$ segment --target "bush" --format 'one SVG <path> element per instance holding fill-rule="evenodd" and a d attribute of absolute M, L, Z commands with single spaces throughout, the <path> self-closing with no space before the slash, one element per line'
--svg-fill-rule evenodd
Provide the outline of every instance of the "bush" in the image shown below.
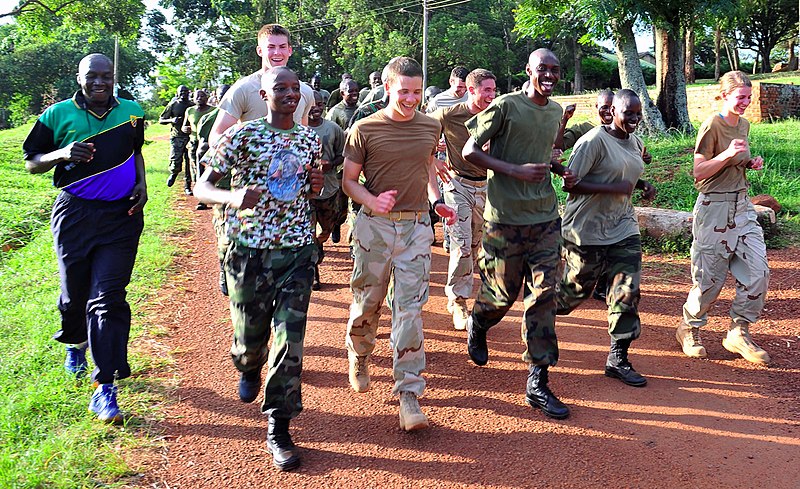
<path fill-rule="evenodd" d="M 23 125 L 36 117 L 31 111 L 32 101 L 32 96 L 18 93 L 13 95 L 10 103 L 8 107 L 10 114 L 9 118 L 11 125 L 15 127 Z"/>

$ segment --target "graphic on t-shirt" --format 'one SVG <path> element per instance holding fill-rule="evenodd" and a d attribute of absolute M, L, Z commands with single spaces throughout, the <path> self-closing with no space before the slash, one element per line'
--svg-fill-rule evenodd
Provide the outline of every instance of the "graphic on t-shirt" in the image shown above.
<path fill-rule="evenodd" d="M 304 182 L 301 179 L 304 169 L 300 162 L 300 158 L 295 152 L 288 150 L 280 150 L 275 154 L 270 163 L 269 167 L 267 184 L 270 192 L 276 199 L 287 202 L 292 201 L 298 196 Z"/>

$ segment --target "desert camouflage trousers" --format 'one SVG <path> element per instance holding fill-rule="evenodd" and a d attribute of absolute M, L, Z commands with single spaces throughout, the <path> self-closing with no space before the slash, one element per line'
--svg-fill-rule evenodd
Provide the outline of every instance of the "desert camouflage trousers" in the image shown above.
<path fill-rule="evenodd" d="M 482 284 L 472 312 L 473 327 L 486 330 L 499 323 L 513 305 L 524 283 L 524 310 L 521 335 L 526 347 L 523 358 L 528 364 L 555 365 L 558 359 L 558 344 L 555 330 L 557 273 L 559 260 L 559 246 L 561 231 L 561 219 L 533 225 L 508 225 L 490 222 L 485 223 L 483 237 L 483 253 L 479 263 Z"/>
<path fill-rule="evenodd" d="M 567 315 L 590 296 L 601 273 L 605 271 L 610 280 L 607 291 L 608 321 L 608 332 L 614 340 L 635 339 L 639 337 L 641 329 L 638 307 L 640 296 L 641 264 L 642 255 L 640 235 L 633 235 L 611 245 L 587 245 L 579 246 L 565 239 L 562 249 L 562 255 L 565 260 L 565 268 L 558 292 L 557 299 L 558 309 L 556 314 Z"/>
<path fill-rule="evenodd" d="M 445 203 L 454 209 L 458 216 L 455 224 L 447 227 L 450 234 L 450 253 L 447 280 L 445 292 L 450 302 L 460 299 L 468 299 L 472 294 L 474 265 L 479 255 L 483 230 L 483 214 L 486 197 L 486 182 L 475 182 L 456 176 L 452 176 L 452 181 L 443 184 Z"/>
<path fill-rule="evenodd" d="M 741 324 L 755 323 L 759 318 L 765 303 L 769 282 L 769 270 L 763 232 L 757 221 L 757 214 L 745 191 L 737 193 L 719 194 L 699 194 L 693 212 L 693 240 L 691 250 L 691 271 L 693 284 L 683 308 L 683 317 L 686 324 L 695 327 L 706 325 L 708 311 L 717 299 L 724 285 L 729 269 L 735 280 L 735 297 L 732 302 L 730 316 L 734 322 Z"/>
<path fill-rule="evenodd" d="M 212 210 L 212 223 L 216 237 L 217 249 L 217 254 L 221 264 L 223 263 L 229 246 L 229 240 L 227 234 L 226 205 L 220 204 L 214 204 Z"/>
<path fill-rule="evenodd" d="M 385 298 L 391 310 L 391 324 L 390 343 L 393 354 L 393 376 L 395 383 L 393 392 L 409 391 L 421 396 L 425 387 L 425 382 L 421 375 L 425 365 L 421 311 L 429 296 L 432 231 L 428 211 L 419 212 L 417 218 L 399 220 L 367 215 L 367 208 L 362 208 L 356 218 L 353 230 L 354 263 L 351 281 L 353 297 L 347 329 L 346 344 L 348 351 L 358 356 L 369 356 L 374 350 L 382 303 Z"/>
<path fill-rule="evenodd" d="M 317 259 L 317 247 L 313 244 L 298 248 L 269 250 L 244 247 L 233 242 L 225 256 L 225 268 L 229 292 L 231 316 L 234 332 L 231 356 L 237 369 L 244 372 L 259 368 L 266 363 L 268 367 L 262 412 L 277 418 L 292 418 L 301 412 L 301 378 L 304 336 L 315 263 Z M 271 348 L 267 348 L 271 332 L 274 331 Z"/>

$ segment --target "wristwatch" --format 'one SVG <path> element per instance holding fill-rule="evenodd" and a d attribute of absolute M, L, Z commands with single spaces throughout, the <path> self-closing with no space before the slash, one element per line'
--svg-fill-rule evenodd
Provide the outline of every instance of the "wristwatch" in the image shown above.
<path fill-rule="evenodd" d="M 440 204 L 445 204 L 444 198 L 442 197 L 441 197 L 435 201 L 431 204 L 431 208 L 434 209 L 435 209 L 436 206 Z"/>

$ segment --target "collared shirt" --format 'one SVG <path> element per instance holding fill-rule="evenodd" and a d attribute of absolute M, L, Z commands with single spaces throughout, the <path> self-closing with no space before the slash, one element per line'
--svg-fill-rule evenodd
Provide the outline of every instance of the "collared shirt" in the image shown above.
<path fill-rule="evenodd" d="M 40 116 L 23 144 L 24 158 L 29 159 L 38 154 L 45 154 L 65 147 L 74 142 L 93 143 L 95 152 L 91 161 L 84 163 L 69 161 L 60 162 L 56 165 L 53 177 L 54 185 L 75 196 L 90 200 L 112 201 L 130 197 L 136 181 L 136 169 L 134 155 L 140 154 L 144 139 L 144 112 L 136 102 L 112 97 L 105 113 L 98 114 L 89 109 L 82 92 L 78 91 L 72 98 L 52 105 Z"/>

